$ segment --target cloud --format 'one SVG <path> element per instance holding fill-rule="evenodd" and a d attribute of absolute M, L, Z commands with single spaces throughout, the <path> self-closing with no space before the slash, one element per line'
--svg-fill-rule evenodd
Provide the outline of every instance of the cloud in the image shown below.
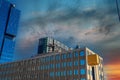
<path fill-rule="evenodd" d="M 80 44 L 82 46 L 88 46 L 92 47 L 94 46 L 100 48 L 104 48 L 108 50 L 111 49 L 110 46 L 115 47 L 119 47 L 119 42 L 118 38 L 120 35 L 119 31 L 120 31 L 119 27 L 120 25 L 117 19 L 118 19 L 118 17 L 116 13 L 115 7 L 113 8 L 108 7 L 104 9 L 105 8 L 89 7 L 81 9 L 81 7 L 79 4 L 78 6 L 77 2 L 73 3 L 68 3 L 71 4 L 77 4 L 76 6 L 71 6 L 66 3 L 65 5 L 67 6 L 63 7 L 62 6 L 63 4 L 61 3 L 55 2 L 56 5 L 54 7 L 52 1 L 51 3 L 47 3 L 47 5 L 45 8 L 46 11 L 45 12 L 39 11 L 35 12 L 33 11 L 30 18 L 27 20 L 23 20 L 21 23 L 18 36 L 19 36 L 19 41 L 16 43 L 19 43 L 19 48 L 24 48 L 21 50 L 16 50 L 16 54 L 18 52 L 23 53 L 27 53 L 29 54 L 31 52 L 25 52 L 24 49 L 28 50 L 32 50 L 32 54 L 33 53 L 35 52 L 31 49 L 36 45 L 39 38 L 48 36 L 51 37 L 51 36 L 60 41 L 71 47 L 75 47 L 76 44 Z"/>
<path fill-rule="evenodd" d="M 109 64 L 105 65 L 105 71 L 108 77 L 108 80 L 119 80 L 120 78 L 119 74 L 120 76 L 120 64 L 118 63 L 111 63 L 113 64 Z"/>

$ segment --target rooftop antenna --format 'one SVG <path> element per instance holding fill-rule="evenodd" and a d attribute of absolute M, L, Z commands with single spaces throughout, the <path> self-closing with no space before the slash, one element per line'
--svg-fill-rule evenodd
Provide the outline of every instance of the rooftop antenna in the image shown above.
<path fill-rule="evenodd" d="M 118 3 L 118 0 L 116 0 L 116 4 L 118 16 L 119 18 L 119 22 L 120 20 L 120 11 Z"/>

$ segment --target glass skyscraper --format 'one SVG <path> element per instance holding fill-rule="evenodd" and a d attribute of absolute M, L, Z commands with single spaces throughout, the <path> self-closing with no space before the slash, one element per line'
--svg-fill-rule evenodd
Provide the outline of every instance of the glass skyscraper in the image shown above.
<path fill-rule="evenodd" d="M 9 2 L 4 0 L 0 0 L 0 63 L 3 63 L 12 61 L 14 51 L 15 43 L 15 39 L 17 32 L 18 25 L 20 16 L 20 11 L 15 8 L 15 5 L 14 5 Z"/>

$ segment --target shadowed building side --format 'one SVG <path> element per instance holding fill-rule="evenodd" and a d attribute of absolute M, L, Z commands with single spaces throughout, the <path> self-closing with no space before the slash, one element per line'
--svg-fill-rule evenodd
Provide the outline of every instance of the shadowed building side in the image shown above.
<path fill-rule="evenodd" d="M 0 63 L 3 63 L 12 61 L 14 52 L 15 43 L 15 39 L 17 34 L 17 30 L 19 22 L 20 15 L 20 11 L 15 8 L 15 5 L 12 4 L 7 1 L 3 0 L 0 2 Z"/>

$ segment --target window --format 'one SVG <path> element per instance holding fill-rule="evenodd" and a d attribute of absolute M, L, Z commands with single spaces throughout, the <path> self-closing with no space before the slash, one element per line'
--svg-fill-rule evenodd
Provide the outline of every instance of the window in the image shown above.
<path fill-rule="evenodd" d="M 49 61 L 49 57 L 46 57 L 45 60 L 45 62 L 48 62 Z"/>
<path fill-rule="evenodd" d="M 70 71 L 67 71 L 67 75 L 72 75 L 72 70 L 68 70 Z"/>
<path fill-rule="evenodd" d="M 48 56 L 46 60 L 47 60 L 48 63 L 50 61 L 50 57 Z"/>
<path fill-rule="evenodd" d="M 80 56 L 84 56 L 85 54 L 85 52 L 84 51 L 80 51 Z"/>
<path fill-rule="evenodd" d="M 58 72 L 55 72 L 55 75 L 58 76 Z"/>
<path fill-rule="evenodd" d="M 68 67 L 72 67 L 72 62 L 68 62 L 67 65 Z"/>
<path fill-rule="evenodd" d="M 79 56 L 77 51 L 76 53 L 75 51 L 74 56 L 74 57 L 78 57 Z"/>
<path fill-rule="evenodd" d="M 53 69 L 54 69 L 54 64 L 50 64 L 49 67 Z"/>
<path fill-rule="evenodd" d="M 63 65 L 63 67 L 66 67 L 66 62 L 64 62 Z"/>
<path fill-rule="evenodd" d="M 81 75 L 84 75 L 85 73 L 85 69 L 81 69 L 80 72 Z"/>
<path fill-rule="evenodd" d="M 74 80 L 78 80 L 77 77 L 76 79 L 72 79 Z"/>
<path fill-rule="evenodd" d="M 68 74 L 72 75 L 72 70 L 68 71 L 71 73 Z"/>
<path fill-rule="evenodd" d="M 85 78 L 81 78 L 81 80 L 87 80 Z"/>
<path fill-rule="evenodd" d="M 61 72 L 61 76 L 63 76 L 63 72 Z"/>
<path fill-rule="evenodd" d="M 45 58 L 42 58 L 42 63 L 46 62 L 45 61 Z"/>
<path fill-rule="evenodd" d="M 57 63 L 56 66 L 56 68 L 60 68 L 60 63 Z"/>
<path fill-rule="evenodd" d="M 78 70 L 74 70 L 74 75 L 78 75 Z"/>
<path fill-rule="evenodd" d="M 60 76 L 60 72 L 61 71 L 57 72 L 57 75 Z"/>
<path fill-rule="evenodd" d="M 51 56 L 50 59 L 51 61 L 54 60 L 54 56 Z"/>
<path fill-rule="evenodd" d="M 60 60 L 60 55 L 56 55 L 56 60 Z"/>
<path fill-rule="evenodd" d="M 66 76 L 66 71 L 65 72 L 64 70 L 63 75 Z"/>
<path fill-rule="evenodd" d="M 50 77 L 54 77 L 54 72 L 50 72 Z"/>
<path fill-rule="evenodd" d="M 85 60 L 80 60 L 80 65 L 85 65 Z"/>
<path fill-rule="evenodd" d="M 66 59 L 66 54 L 62 54 L 62 59 Z"/>
<path fill-rule="evenodd" d="M 78 66 L 78 61 L 76 61 L 78 60 L 74 61 L 74 66 Z"/>
<path fill-rule="evenodd" d="M 72 58 L 72 53 L 68 53 L 68 58 Z"/>

